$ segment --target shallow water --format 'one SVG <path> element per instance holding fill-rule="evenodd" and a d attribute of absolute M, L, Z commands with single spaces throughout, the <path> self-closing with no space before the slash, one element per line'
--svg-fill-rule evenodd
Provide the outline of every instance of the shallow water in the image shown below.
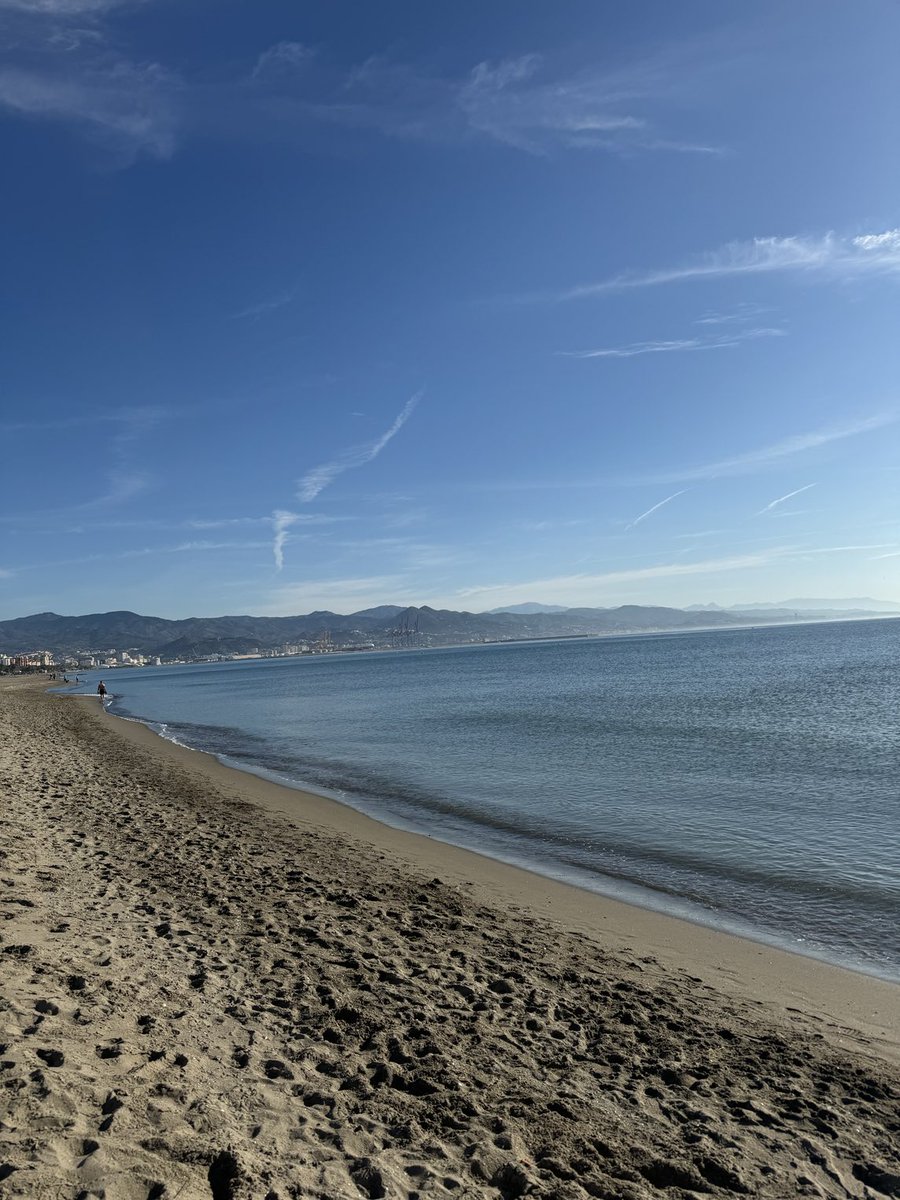
<path fill-rule="evenodd" d="M 238 765 L 330 793 L 384 820 L 630 900 L 900 980 L 900 621 L 869 621 L 688 634 L 314 657 L 106 672 L 113 710 L 151 723 L 167 736 Z M 99 673 L 91 673 L 85 690 L 94 691 Z"/>

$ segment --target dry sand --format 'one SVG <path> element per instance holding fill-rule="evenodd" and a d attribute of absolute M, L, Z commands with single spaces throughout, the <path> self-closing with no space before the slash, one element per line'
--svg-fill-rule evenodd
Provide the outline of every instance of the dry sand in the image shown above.
<path fill-rule="evenodd" d="M 161 741 L 143 727 L 101 715 L 97 703 L 50 696 L 28 681 L 6 680 L 0 691 L 0 1195 L 58 1200 L 285 1200 L 302 1197 L 532 1197 L 684 1200 L 700 1196 L 900 1197 L 900 991 L 897 987 L 596 897 L 373 822 L 329 801 L 277 787 Z"/>

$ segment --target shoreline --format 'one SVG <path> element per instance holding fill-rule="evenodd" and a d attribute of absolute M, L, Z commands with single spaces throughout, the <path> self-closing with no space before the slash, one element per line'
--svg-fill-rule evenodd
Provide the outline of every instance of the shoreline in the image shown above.
<path fill-rule="evenodd" d="M 357 838 L 399 859 L 408 869 L 432 871 L 470 890 L 479 901 L 523 909 L 579 935 L 597 939 L 618 952 L 651 954 L 667 969 L 690 971 L 724 992 L 758 1001 L 776 1015 L 796 1007 L 886 1041 L 891 1057 L 900 1061 L 900 985 L 882 977 L 610 896 L 416 832 L 398 828 L 337 799 L 300 786 L 277 782 L 253 771 L 221 762 L 215 754 L 169 740 L 138 718 L 120 716 L 97 704 L 93 697 L 76 697 L 94 719 L 127 741 L 188 767 L 200 770 L 217 785 L 238 793 L 262 809 L 279 813 L 300 826 L 310 826 Z"/>
<path fill-rule="evenodd" d="M 142 724 L 105 715 L 96 701 L 49 694 L 29 680 L 0 681 L 0 1192 L 16 1200 L 106 1196 L 107 1200 L 658 1200 L 809 1197 L 862 1200 L 897 1194 L 900 1178 L 896 1138 L 900 1084 L 900 988 L 630 906 L 383 825 L 329 799 L 285 788 L 164 740 Z"/>
<path fill-rule="evenodd" d="M 892 934 L 891 863 L 880 856 L 881 870 L 856 879 L 841 836 L 841 798 L 833 786 L 827 794 L 833 807 L 820 823 L 809 809 L 808 841 L 792 836 L 789 821 L 784 845 L 775 810 L 798 802 L 784 779 L 762 769 L 768 792 L 761 792 L 753 769 L 728 797 L 731 785 L 719 762 L 707 766 L 723 796 L 708 795 L 709 810 L 693 827 L 699 854 L 685 836 L 672 791 L 700 767 L 694 754 L 669 787 L 658 762 L 643 761 L 654 802 L 663 805 L 668 828 L 635 830 L 635 819 L 618 823 L 614 805 L 609 822 L 591 809 L 590 780 L 570 775 L 583 788 L 573 806 L 582 822 L 571 835 L 567 823 L 529 815 L 545 813 L 548 794 L 565 810 L 570 764 L 558 757 L 542 791 L 531 784 L 514 793 L 485 793 L 495 804 L 481 804 L 480 788 L 457 753 L 458 774 L 449 780 L 422 762 L 415 773 L 404 769 L 405 747 L 393 744 L 393 764 L 376 753 L 350 752 L 345 741 L 319 737 L 315 745 L 330 747 L 322 764 L 316 762 L 312 742 L 304 743 L 312 762 L 289 740 L 274 748 L 258 718 L 237 718 L 262 737 L 248 738 L 226 730 L 235 717 L 219 707 L 219 731 L 190 727 L 197 715 L 171 708 L 164 680 L 149 678 L 151 725 L 164 738 L 217 756 L 221 762 L 281 785 L 334 799 L 395 828 L 444 840 L 496 860 L 619 901 L 900 986 L 900 966 Z M 633 644 L 638 637 L 682 641 L 686 632 L 702 641 L 722 629 L 617 634 L 606 640 Z M 300 659 L 186 667 L 197 675 L 244 666 L 261 669 L 260 680 Z M 729 838 L 718 854 L 703 843 L 718 821 L 717 803 Z M 144 690 L 134 679 L 138 694 L 123 680 L 124 696 L 111 697 L 114 716 Z M 627 781 L 618 799 L 640 809 L 630 794 L 635 778 L 622 763 Z M 772 815 L 755 809 L 758 794 L 772 807 Z M 742 820 L 740 796 L 749 796 L 750 816 Z M 440 654 L 473 650 L 465 646 L 439 649 Z M 165 726 L 172 713 L 186 725 Z M 690 821 L 693 797 L 684 795 Z M 884 803 L 889 801 L 889 780 L 885 780 Z M 493 645 L 473 649 L 494 651 L 505 647 Z"/>
<path fill-rule="evenodd" d="M 717 922 L 703 917 L 703 906 L 686 898 L 625 879 L 617 880 L 597 872 L 595 876 L 610 880 L 607 887 L 592 887 L 586 878 L 582 883 L 574 871 L 572 879 L 542 870 L 540 865 L 507 858 L 456 842 L 434 837 L 412 823 L 393 822 L 388 816 L 367 812 L 362 801 L 357 806 L 356 799 L 345 799 L 309 784 L 283 777 L 263 766 L 224 761 L 228 756 L 180 742 L 161 733 L 147 719 L 115 712 L 108 703 L 102 710 L 104 716 L 118 722 L 143 726 L 155 739 L 189 753 L 205 756 L 224 768 L 253 778 L 301 797 L 312 797 L 351 811 L 380 827 L 434 844 L 444 845 L 487 862 L 582 894 L 586 893 L 610 904 L 640 911 L 764 948 L 789 957 L 809 960 L 824 966 L 900 988 L 900 976 L 893 978 L 864 963 L 793 948 L 787 939 L 755 930 L 750 923 L 737 916 Z M 91 695 L 71 693 L 69 698 L 92 701 Z M 683 912 L 667 911 L 666 901 Z"/>

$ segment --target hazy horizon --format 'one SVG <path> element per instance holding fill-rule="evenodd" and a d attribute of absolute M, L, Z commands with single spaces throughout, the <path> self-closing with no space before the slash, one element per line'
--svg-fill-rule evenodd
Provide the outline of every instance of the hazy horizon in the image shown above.
<path fill-rule="evenodd" d="M 289 615 L 323 609 L 347 613 L 387 603 L 480 611 L 529 602 L 575 607 L 760 603 L 782 596 L 900 596 L 898 344 L 892 318 L 900 282 L 900 168 L 895 151 L 900 8 L 873 0 L 865 15 L 836 0 L 724 8 L 713 0 L 604 6 L 578 0 L 546 5 L 298 4 L 159 0 L 19 0 L 0 4 L 0 148 L 6 169 L 0 294 L 5 330 L 0 527 L 0 620 L 43 611 Z"/>
<path fill-rule="evenodd" d="M 763 611 L 794 607 L 799 611 L 823 611 L 870 612 L 874 615 L 900 615 L 900 601 L 880 600 L 870 597 L 842 598 L 816 598 L 738 603 L 728 608 L 711 603 L 695 602 L 683 606 L 645 605 L 635 602 L 636 607 L 676 607 L 686 611 L 707 609 L 742 612 L 757 608 Z M 221 619 L 229 617 L 266 617 L 274 614 L 246 612 L 205 612 L 195 611 L 172 614 L 127 609 L 102 608 L 93 612 L 63 613 L 51 609 L 38 613 L 20 613 L 13 617 L 1 617 L 0 623 L 48 615 L 69 619 L 126 612 L 147 618 L 180 621 L 195 619 Z M 519 610 L 532 610 L 551 614 L 568 612 L 578 608 L 611 609 L 622 605 L 594 605 L 564 606 L 532 601 L 517 606 L 497 607 L 487 610 L 472 609 L 462 610 L 478 615 L 513 613 Z M 314 612 L 329 611 L 334 615 L 346 617 L 383 608 L 394 609 L 403 612 L 405 608 L 437 608 L 430 605 L 399 605 L 389 601 L 379 604 L 343 612 L 336 610 L 312 610 L 308 613 L 302 612 L 278 614 L 287 618 L 302 617 Z"/>

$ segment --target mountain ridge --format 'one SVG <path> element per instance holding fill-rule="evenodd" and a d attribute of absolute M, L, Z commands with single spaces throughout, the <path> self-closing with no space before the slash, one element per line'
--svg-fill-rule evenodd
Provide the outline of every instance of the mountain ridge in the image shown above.
<path fill-rule="evenodd" d="M 411 606 L 384 605 L 345 615 L 322 610 L 303 615 L 279 617 L 240 615 L 170 619 L 144 615 L 125 610 L 70 616 L 47 612 L 0 622 L 0 652 L 11 654 L 47 650 L 56 655 L 131 649 L 169 659 L 273 650 L 301 643 L 319 643 L 337 648 L 361 644 L 380 646 L 441 646 L 482 642 L 732 627 L 786 619 L 781 609 L 752 613 L 723 610 L 690 611 L 663 606 L 623 605 L 613 608 L 573 608 L 555 612 L 511 613 L 505 610 L 479 613 Z M 827 619 L 829 614 L 823 613 L 810 619 Z"/>
<path fill-rule="evenodd" d="M 879 600 L 869 597 L 855 597 L 853 598 L 793 598 L 777 602 L 747 602 L 725 606 L 714 603 L 685 605 L 685 611 L 744 612 L 769 611 L 791 611 L 868 612 L 879 613 L 900 612 L 900 602 Z"/>
<path fill-rule="evenodd" d="M 519 604 L 498 607 L 487 611 L 491 615 L 506 613 L 529 615 L 540 613 L 556 613 L 568 611 L 567 606 L 549 605 L 533 602 L 527 602 Z"/>

